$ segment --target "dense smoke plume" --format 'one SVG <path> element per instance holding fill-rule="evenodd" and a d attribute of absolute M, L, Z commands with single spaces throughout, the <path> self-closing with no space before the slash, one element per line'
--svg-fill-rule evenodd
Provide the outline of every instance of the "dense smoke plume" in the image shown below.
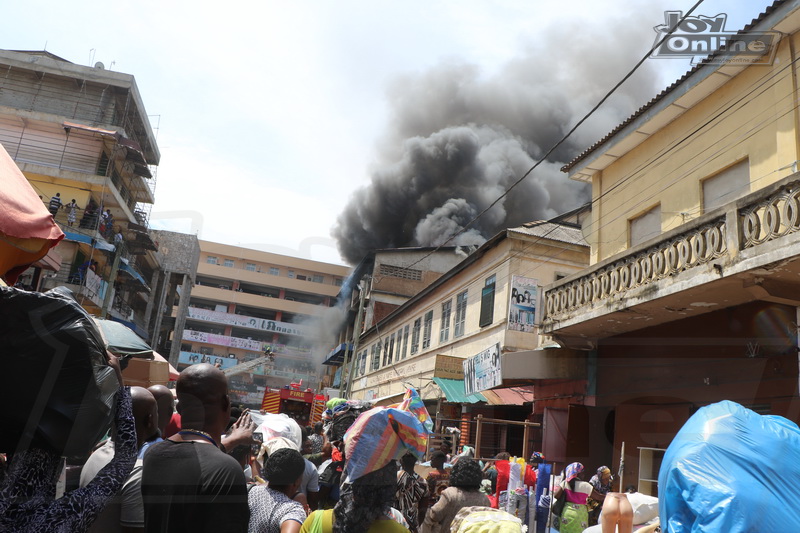
<path fill-rule="evenodd" d="M 493 74 L 485 77 L 476 66 L 449 60 L 423 74 L 408 75 L 396 81 L 389 90 L 390 123 L 368 185 L 354 192 L 332 232 L 344 260 L 355 264 L 371 249 L 408 246 L 435 246 L 443 243 L 495 200 L 543 155 L 632 67 L 654 41 L 652 26 L 642 22 L 661 18 L 642 9 L 635 20 L 603 21 L 602 28 L 560 26 L 536 35 L 536 42 Z M 480 244 L 499 230 L 533 220 L 548 219 L 587 202 L 590 190 L 559 171 L 561 167 L 657 93 L 654 65 L 648 61 L 591 120 L 508 195 L 450 245 Z"/>

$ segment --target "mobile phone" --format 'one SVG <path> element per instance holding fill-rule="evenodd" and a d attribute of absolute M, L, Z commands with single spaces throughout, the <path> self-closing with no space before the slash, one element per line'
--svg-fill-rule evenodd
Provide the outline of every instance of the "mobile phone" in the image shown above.
<path fill-rule="evenodd" d="M 260 443 L 263 443 L 263 434 L 260 432 L 254 432 L 252 435 L 253 440 Z"/>

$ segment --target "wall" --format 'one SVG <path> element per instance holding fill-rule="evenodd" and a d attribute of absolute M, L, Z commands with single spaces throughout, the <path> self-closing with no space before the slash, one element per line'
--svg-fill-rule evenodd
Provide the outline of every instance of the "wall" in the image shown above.
<path fill-rule="evenodd" d="M 791 164 L 798 159 L 796 113 L 792 112 L 797 95 L 793 83 L 792 60 L 788 39 L 781 42 L 774 66 L 751 66 L 660 130 L 656 131 L 638 146 L 595 175 L 592 182 L 593 200 L 592 221 L 587 239 L 592 247 L 592 263 L 600 261 L 628 248 L 628 221 L 656 205 L 661 204 L 662 231 L 666 231 L 702 214 L 702 180 L 744 159 L 749 157 L 751 192 L 792 174 Z M 691 106 L 693 97 L 689 94 L 676 101 L 677 105 Z M 791 39 L 796 47 L 799 36 L 795 35 Z M 688 136 L 689 142 L 678 143 Z"/>

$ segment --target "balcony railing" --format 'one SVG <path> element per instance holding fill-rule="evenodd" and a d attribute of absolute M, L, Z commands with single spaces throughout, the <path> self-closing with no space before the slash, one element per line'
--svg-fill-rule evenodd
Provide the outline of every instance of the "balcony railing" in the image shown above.
<path fill-rule="evenodd" d="M 645 243 L 590 267 L 582 273 L 566 278 L 545 291 L 543 298 L 543 325 L 545 331 L 554 331 L 559 321 L 575 318 L 581 311 L 622 301 L 633 292 L 651 286 L 658 282 L 713 262 L 721 270 L 744 251 L 800 231 L 800 182 L 796 174 L 778 183 L 744 197 L 665 234 L 656 242 Z"/>

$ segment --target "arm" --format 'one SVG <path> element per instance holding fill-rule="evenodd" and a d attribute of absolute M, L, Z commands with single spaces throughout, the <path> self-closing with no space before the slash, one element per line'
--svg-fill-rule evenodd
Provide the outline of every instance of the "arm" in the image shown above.
<path fill-rule="evenodd" d="M 301 528 L 302 524 L 294 520 L 285 520 L 281 525 L 280 533 L 299 533 Z"/>

